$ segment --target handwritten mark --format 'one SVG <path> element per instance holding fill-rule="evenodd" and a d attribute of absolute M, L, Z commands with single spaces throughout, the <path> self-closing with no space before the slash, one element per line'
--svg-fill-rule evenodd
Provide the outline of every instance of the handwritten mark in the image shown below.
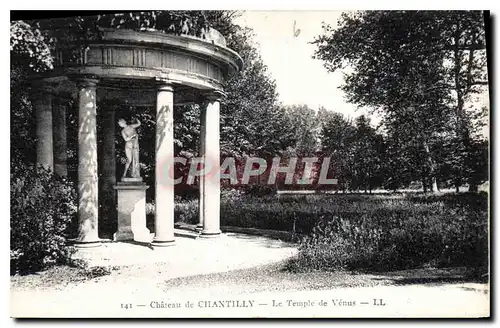
<path fill-rule="evenodd" d="M 300 29 L 296 29 L 296 20 L 294 20 L 293 31 L 294 37 L 298 37 L 298 35 L 299 35 L 301 31 Z"/>

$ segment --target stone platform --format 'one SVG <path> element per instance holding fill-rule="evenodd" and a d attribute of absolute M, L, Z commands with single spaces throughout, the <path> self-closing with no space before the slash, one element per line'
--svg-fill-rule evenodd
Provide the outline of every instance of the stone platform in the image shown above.
<path fill-rule="evenodd" d="M 150 232 L 146 227 L 146 190 L 150 187 L 143 183 L 141 178 L 127 178 L 125 177 L 113 188 L 117 190 L 118 230 L 113 236 L 113 240 L 118 241 L 134 241 L 144 242 L 149 241 Z"/>

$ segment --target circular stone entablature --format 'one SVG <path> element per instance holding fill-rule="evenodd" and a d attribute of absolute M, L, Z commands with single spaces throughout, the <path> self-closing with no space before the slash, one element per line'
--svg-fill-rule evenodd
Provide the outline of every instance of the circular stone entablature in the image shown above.
<path fill-rule="evenodd" d="M 242 58 L 234 51 L 225 46 L 225 40 L 219 32 L 211 29 L 207 39 L 184 35 L 173 35 L 158 31 L 139 31 L 119 29 L 100 29 L 100 37 L 86 42 L 85 46 L 69 43 L 65 43 L 55 50 L 54 69 L 32 77 L 35 81 L 41 79 L 63 91 L 73 87 L 73 80 L 83 77 L 91 77 L 98 80 L 101 87 L 136 88 L 152 89 L 158 81 L 166 81 L 182 88 L 194 88 L 200 91 L 221 90 L 224 82 L 229 77 L 237 71 L 242 69 L 243 63 Z"/>

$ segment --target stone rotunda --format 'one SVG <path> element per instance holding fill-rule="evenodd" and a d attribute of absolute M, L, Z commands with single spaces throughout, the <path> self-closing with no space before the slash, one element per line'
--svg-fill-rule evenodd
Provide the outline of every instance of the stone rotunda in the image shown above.
<path fill-rule="evenodd" d="M 224 94 L 222 84 L 229 75 L 241 69 L 243 64 L 241 57 L 226 46 L 225 38 L 212 29 L 210 39 L 172 35 L 156 31 L 139 31 L 116 29 L 102 29 L 100 38 L 89 42 L 84 49 L 69 43 L 56 50 L 54 70 L 32 77 L 35 100 L 37 145 L 37 163 L 62 176 L 67 176 L 66 116 L 68 99 L 74 99 L 78 104 L 78 234 L 76 245 L 87 247 L 101 245 L 98 233 L 98 210 L 100 197 L 113 198 L 118 192 L 118 230 L 115 236 L 116 240 L 134 239 L 139 229 L 145 229 L 145 191 L 149 187 L 141 183 L 126 183 L 117 180 L 115 156 L 116 116 L 115 109 L 96 107 L 101 101 L 115 99 L 124 100 L 133 105 L 156 105 L 155 170 L 155 235 L 152 243 L 156 246 L 166 246 L 174 244 L 174 192 L 173 179 L 159 179 L 165 167 L 172 167 L 174 163 L 173 109 L 176 103 L 198 103 L 202 106 L 200 152 L 202 159 L 206 156 L 215 161 L 214 167 L 219 167 L 220 101 Z M 202 227 L 201 236 L 210 237 L 220 235 L 220 180 L 202 178 L 200 180 L 200 223 Z M 97 138 L 97 118 L 102 119 L 103 151 L 98 155 Z M 98 176 L 98 156 L 104 157 L 99 159 L 101 176 Z M 97 187 L 101 183 L 101 194 Z"/>

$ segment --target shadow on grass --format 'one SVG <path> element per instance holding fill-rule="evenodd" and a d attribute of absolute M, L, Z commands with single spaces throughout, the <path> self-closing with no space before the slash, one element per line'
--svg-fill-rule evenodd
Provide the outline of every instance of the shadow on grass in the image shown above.
<path fill-rule="evenodd" d="M 150 244 L 152 243 L 146 242 L 137 241 L 133 240 L 129 240 L 131 241 L 120 241 L 120 243 L 122 243 L 134 245 L 140 246 L 154 250 L 154 247 Z"/>
<path fill-rule="evenodd" d="M 425 284 L 439 284 L 460 283 L 487 283 L 489 279 L 485 279 L 478 277 L 472 277 L 474 278 L 466 277 L 433 277 L 431 278 L 407 278 L 389 279 L 396 285 L 402 285 Z M 374 280 L 388 280 L 385 278 L 374 278 Z"/>
<path fill-rule="evenodd" d="M 277 234 L 270 230 L 266 230 L 252 231 L 249 229 L 235 229 L 231 231 L 225 231 L 224 233 L 232 238 L 243 240 L 247 243 L 257 244 L 264 247 L 276 249 L 293 247 L 294 246 L 291 241 L 293 235 L 289 233 L 281 233 Z"/>
<path fill-rule="evenodd" d="M 409 270 L 380 273 L 371 273 L 375 276 L 372 280 L 381 280 L 390 281 L 395 285 L 403 285 L 426 284 L 434 285 L 439 284 L 468 283 L 488 283 L 489 279 L 489 275 L 483 270 L 475 268 L 458 267 L 460 268 L 425 268 Z"/>

